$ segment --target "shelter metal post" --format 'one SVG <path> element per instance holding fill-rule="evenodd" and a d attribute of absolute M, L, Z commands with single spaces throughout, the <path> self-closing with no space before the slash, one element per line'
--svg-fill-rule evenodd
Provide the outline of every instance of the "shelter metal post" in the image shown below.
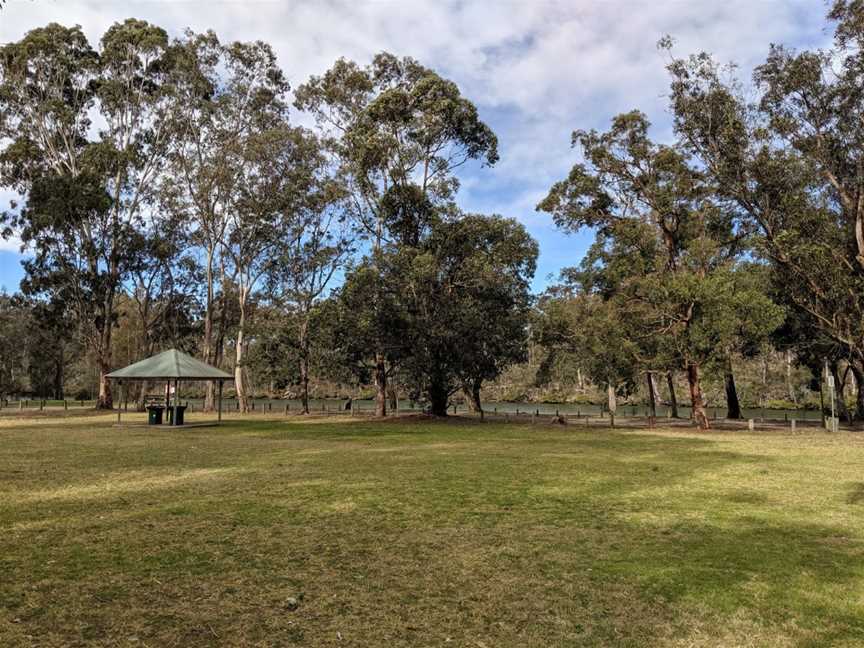
<path fill-rule="evenodd" d="M 222 403 L 223 385 L 224 381 L 220 380 L 218 384 L 218 388 L 217 421 L 221 423 L 222 417 Z"/>
<path fill-rule="evenodd" d="M 174 426 L 178 426 L 178 419 L 179 397 L 179 379 L 175 379 L 174 384 L 175 391 L 174 400 L 174 409 L 172 423 Z"/>
<path fill-rule="evenodd" d="M 119 398 L 117 406 L 117 423 L 119 424 L 121 421 L 121 414 L 123 399 L 123 380 L 118 381 L 119 392 Z"/>

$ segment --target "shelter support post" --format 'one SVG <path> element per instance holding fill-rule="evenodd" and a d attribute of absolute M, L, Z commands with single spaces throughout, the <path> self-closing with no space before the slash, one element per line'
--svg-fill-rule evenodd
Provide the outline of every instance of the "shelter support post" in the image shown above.
<path fill-rule="evenodd" d="M 118 384 L 120 393 L 119 395 L 117 411 L 117 424 L 121 423 L 121 414 L 123 399 L 123 381 L 119 381 Z"/>
<path fill-rule="evenodd" d="M 175 426 L 179 425 L 178 424 L 179 390 L 179 379 L 175 379 L 174 384 L 174 407 L 172 423 Z"/>
<path fill-rule="evenodd" d="M 221 423 L 222 417 L 222 403 L 223 385 L 224 381 L 220 380 L 218 384 L 218 388 L 217 421 Z"/>

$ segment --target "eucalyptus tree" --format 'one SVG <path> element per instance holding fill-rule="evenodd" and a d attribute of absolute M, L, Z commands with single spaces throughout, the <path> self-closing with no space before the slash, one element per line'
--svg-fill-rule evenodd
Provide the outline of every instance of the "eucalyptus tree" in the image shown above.
<path fill-rule="evenodd" d="M 622 219 L 598 230 L 595 240 L 578 267 L 564 269 L 560 276 L 565 281 L 563 294 L 573 294 L 584 297 L 575 302 L 584 311 L 572 325 L 582 330 L 581 337 L 587 337 L 582 350 L 589 374 L 595 383 L 606 386 L 610 412 L 615 412 L 615 394 L 632 392 L 640 372 L 644 372 L 652 411 L 656 411 L 656 387 L 653 374 L 665 371 L 668 377 L 678 363 L 673 359 L 660 354 L 660 337 L 643 318 L 645 310 L 629 298 L 628 290 L 645 276 L 665 270 L 667 261 L 662 246 L 651 224 L 639 219 Z M 670 387 L 670 401 L 674 404 L 674 388 Z"/>
<path fill-rule="evenodd" d="M 497 140 L 489 127 L 480 120 L 475 106 L 462 95 L 456 85 L 410 58 L 400 59 L 388 53 L 380 53 L 367 68 L 341 58 L 321 77 L 313 77 L 295 92 L 295 106 L 313 115 L 347 179 L 352 217 L 373 245 L 373 267 L 383 246 L 399 237 L 388 230 L 384 211 L 403 201 L 403 214 L 409 220 L 417 221 L 427 216 L 426 203 L 440 208 L 450 202 L 459 185 L 453 171 L 473 159 L 489 165 L 498 161 Z M 378 340 L 369 348 L 373 356 L 377 415 L 386 415 L 387 376 L 395 368 L 387 363 L 386 331 L 379 331 Z M 381 308 L 387 300 L 383 294 L 372 299 Z"/>
<path fill-rule="evenodd" d="M 345 194 L 343 185 L 332 174 L 326 157 L 319 150 L 310 160 L 310 179 L 305 198 L 298 207 L 301 230 L 297 236 L 292 236 L 278 252 L 272 271 L 267 278 L 268 290 L 273 300 L 285 313 L 281 338 L 286 338 L 293 345 L 298 366 L 302 413 L 309 414 L 309 394 L 310 364 L 313 353 L 313 340 L 320 338 L 311 330 L 321 302 L 336 276 L 345 266 L 354 251 L 355 233 L 346 219 L 344 209 Z"/>
<path fill-rule="evenodd" d="M 186 322 L 199 316 L 195 287 L 201 282 L 200 268 L 185 240 L 183 224 L 172 218 L 157 218 L 140 233 L 135 246 L 141 253 L 131 265 L 127 283 L 132 307 L 127 315 L 134 318 L 139 332 L 137 354 L 140 359 L 154 355 L 159 345 L 177 347 L 187 328 Z M 140 384 L 138 407 L 143 411 L 148 385 L 145 380 Z"/>
<path fill-rule="evenodd" d="M 112 408 L 111 386 L 104 375 L 112 369 L 111 336 L 117 315 L 115 300 L 137 253 L 132 244 L 136 230 L 143 225 L 157 175 L 163 167 L 170 131 L 168 124 L 172 51 L 165 31 L 144 21 L 129 19 L 111 26 L 101 39 L 99 51 L 93 49 L 79 28 L 67 28 L 54 24 L 28 32 L 22 40 L 0 47 L 0 141 L 7 141 L 0 157 L 2 184 L 15 190 L 23 197 L 22 209 L 5 215 L 8 233 L 15 229 L 34 256 L 26 265 L 28 290 L 66 302 L 98 364 L 100 375 L 97 407 Z M 92 129 L 91 114 L 99 115 L 100 127 Z"/>
<path fill-rule="evenodd" d="M 233 203 L 242 190 L 242 154 L 237 144 L 257 129 L 266 128 L 266 121 L 280 120 L 284 115 L 288 84 L 270 47 L 262 42 L 222 44 L 213 32 L 198 34 L 187 32 L 178 44 L 173 80 L 175 84 L 173 123 L 175 138 L 169 157 L 169 172 L 163 179 L 160 195 L 162 205 L 167 211 L 182 215 L 193 223 L 192 238 L 203 251 L 204 293 L 202 355 L 205 362 L 215 364 L 223 352 L 217 341 L 225 335 L 219 320 L 226 311 L 228 296 L 217 290 L 224 265 L 220 257 L 229 227 Z M 207 385 L 205 409 L 214 407 L 214 386 L 212 382 Z"/>
<path fill-rule="evenodd" d="M 829 16 L 837 22 L 833 49 L 794 53 L 780 46 L 772 47 L 766 62 L 754 74 L 757 97 L 751 101 L 744 85 L 706 53 L 670 61 L 671 101 L 677 135 L 697 159 L 728 211 L 733 212 L 741 227 L 752 231 L 755 251 L 772 265 L 778 298 L 805 316 L 813 329 L 840 347 L 856 371 L 864 373 L 864 269 L 862 226 L 864 215 L 864 177 L 861 172 L 864 148 L 859 125 L 864 113 L 864 97 L 860 91 L 864 58 L 860 45 L 864 38 L 858 3 L 835 2 Z"/>
<path fill-rule="evenodd" d="M 233 268 L 239 314 L 235 338 L 235 386 L 241 411 L 248 407 L 245 364 L 250 297 L 270 273 L 278 272 L 278 264 L 285 263 L 285 252 L 294 248 L 296 241 L 306 235 L 306 207 L 314 198 L 310 192 L 317 185 L 319 166 L 319 141 L 304 129 L 290 126 L 283 115 L 277 120 L 267 119 L 235 142 L 237 160 L 238 188 L 231 202 L 225 239 L 222 243 L 223 251 Z"/>
<path fill-rule="evenodd" d="M 4 404 L 12 395 L 22 393 L 25 387 L 25 380 L 27 373 L 27 347 L 25 341 L 32 326 L 32 322 L 29 310 L 24 307 L 24 301 L 20 295 L 10 295 L 0 290 L 0 405 Z"/>
<path fill-rule="evenodd" d="M 514 220 L 492 215 L 467 214 L 452 218 L 435 219 L 428 231 L 414 246 L 403 245 L 385 258 L 394 283 L 401 282 L 401 301 L 407 324 L 410 352 L 402 362 L 401 370 L 417 393 L 425 395 L 433 415 L 446 416 L 449 397 L 458 390 L 463 391 L 472 409 L 482 416 L 481 389 L 484 382 L 494 380 L 510 365 L 527 358 L 528 320 L 531 303 L 530 282 L 535 272 L 538 247 L 522 225 Z"/>
<path fill-rule="evenodd" d="M 538 208 L 552 213 L 556 223 L 569 231 L 588 226 L 598 228 L 598 236 L 635 243 L 650 262 L 634 264 L 628 253 L 624 262 L 615 259 L 616 248 L 601 244 L 600 249 L 614 253 L 601 260 L 612 274 L 612 287 L 652 348 L 646 369 L 662 370 L 676 365 L 687 373 L 694 421 L 702 428 L 709 427 L 702 386 L 702 369 L 735 346 L 742 318 L 758 317 L 769 330 L 778 325 L 783 313 L 762 293 L 753 290 L 736 292 L 734 266 L 745 242 L 746 232 L 737 229 L 731 213 L 712 200 L 712 188 L 683 148 L 656 144 L 648 138 L 649 123 L 641 113 L 633 112 L 617 116 L 608 132 L 576 131 L 572 141 L 582 149 L 586 162 L 575 165 L 567 180 L 555 184 Z M 752 303 L 754 312 L 748 310 L 747 303 Z M 640 235 L 631 241 L 634 231 Z"/>
<path fill-rule="evenodd" d="M 605 390 L 608 410 L 613 416 L 617 411 L 617 396 L 629 394 L 636 386 L 640 367 L 638 348 L 628 330 L 626 313 L 621 310 L 619 301 L 607 299 L 568 277 L 564 283 L 551 288 L 539 298 L 535 335 L 542 345 L 553 351 L 571 354 L 579 358 L 580 365 L 591 382 Z"/>

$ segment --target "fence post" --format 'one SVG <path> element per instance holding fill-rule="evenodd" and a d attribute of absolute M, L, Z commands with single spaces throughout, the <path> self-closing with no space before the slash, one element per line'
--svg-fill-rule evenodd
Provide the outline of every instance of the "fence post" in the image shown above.
<path fill-rule="evenodd" d="M 796 429 L 796 419 L 792 418 L 790 421 L 790 426 L 792 431 L 794 432 Z"/>
<path fill-rule="evenodd" d="M 748 427 L 749 431 L 754 431 L 754 419 L 748 419 Z"/>

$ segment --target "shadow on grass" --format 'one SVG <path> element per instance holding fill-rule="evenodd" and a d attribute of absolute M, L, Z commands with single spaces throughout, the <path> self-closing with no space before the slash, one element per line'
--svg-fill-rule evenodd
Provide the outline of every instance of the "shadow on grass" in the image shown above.
<path fill-rule="evenodd" d="M 841 643 L 845 645 L 864 645 L 864 609 L 860 597 L 860 585 L 864 570 L 864 553 L 861 541 L 843 527 L 801 522 L 770 523 L 743 518 L 725 527 L 707 524 L 685 523 L 651 529 L 641 525 L 618 530 L 619 537 L 631 538 L 629 542 L 618 542 L 599 566 L 608 575 L 622 578 L 637 585 L 644 596 L 678 610 L 709 610 L 719 628 L 728 619 L 744 616 L 761 626 L 766 638 L 778 637 L 794 627 L 791 638 L 796 646 L 816 648 Z"/>
<path fill-rule="evenodd" d="M 864 483 L 852 483 L 847 499 L 847 504 L 859 504 L 864 503 Z"/>

